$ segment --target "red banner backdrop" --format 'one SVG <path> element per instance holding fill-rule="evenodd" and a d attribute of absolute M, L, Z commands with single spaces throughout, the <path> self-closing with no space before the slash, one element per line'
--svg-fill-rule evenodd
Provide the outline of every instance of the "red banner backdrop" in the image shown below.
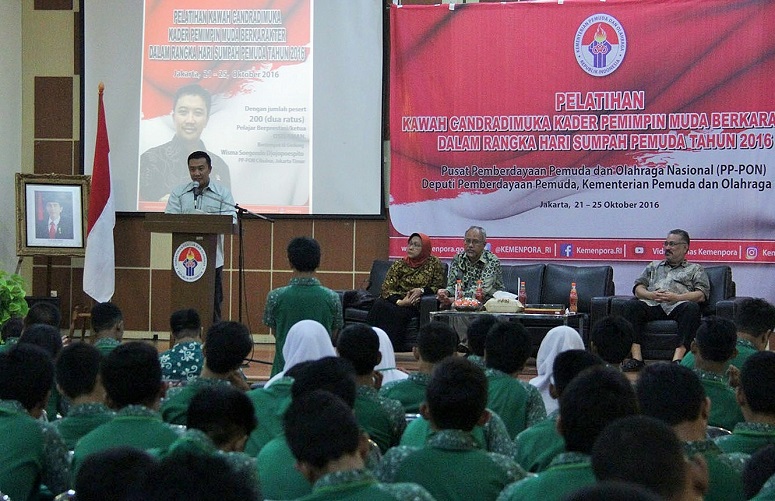
<path fill-rule="evenodd" d="M 404 255 L 406 236 L 417 230 L 433 236 L 437 255 L 448 257 L 461 247 L 464 230 L 472 224 L 485 227 L 493 251 L 504 259 L 649 260 L 661 257 L 661 241 L 670 229 L 682 227 L 693 237 L 690 258 L 697 261 L 775 263 L 775 216 L 773 135 L 775 131 L 775 3 L 766 1 L 690 0 L 622 1 L 597 1 L 506 3 L 391 7 L 390 116 L 391 150 L 390 208 L 392 256 Z"/>

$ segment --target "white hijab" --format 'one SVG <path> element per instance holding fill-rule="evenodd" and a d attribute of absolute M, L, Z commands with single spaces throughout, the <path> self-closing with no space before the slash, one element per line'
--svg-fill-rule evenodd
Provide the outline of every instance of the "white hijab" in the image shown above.
<path fill-rule="evenodd" d="M 336 356 L 329 333 L 323 325 L 313 320 L 301 320 L 293 325 L 289 330 L 282 351 L 285 362 L 283 370 L 270 379 L 263 387 L 269 387 L 278 379 L 282 378 L 289 369 L 302 362 L 317 360 L 329 356 Z"/>
<path fill-rule="evenodd" d="M 381 372 L 383 376 L 382 383 L 383 385 L 392 381 L 405 379 L 410 376 L 406 373 L 397 369 L 394 350 L 391 342 L 385 331 L 377 327 L 371 327 L 378 335 L 380 344 L 379 349 L 382 356 L 380 363 L 375 368 L 375 370 Z"/>
<path fill-rule="evenodd" d="M 567 326 L 560 326 L 550 329 L 542 341 L 536 356 L 537 376 L 528 382 L 537 388 L 541 394 L 548 414 L 554 411 L 558 408 L 558 402 L 549 393 L 549 386 L 553 379 L 553 367 L 554 361 L 557 355 L 565 351 L 576 349 L 584 349 L 584 345 L 581 337 L 575 329 Z"/>

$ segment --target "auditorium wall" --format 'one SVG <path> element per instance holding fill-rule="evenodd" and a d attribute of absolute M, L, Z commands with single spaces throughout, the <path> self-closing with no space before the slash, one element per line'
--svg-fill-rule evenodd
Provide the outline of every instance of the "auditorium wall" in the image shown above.
<path fill-rule="evenodd" d="M 3 166 L 3 195 L 11 185 L 14 172 L 81 174 L 80 137 L 81 104 L 80 99 L 80 79 L 83 71 L 79 48 L 81 43 L 79 3 L 71 0 L 26 0 L 20 2 L 22 47 L 21 51 L 22 99 L 21 170 L 18 161 L 13 167 Z M 270 289 L 287 284 L 291 274 L 285 251 L 288 241 L 295 236 L 308 235 L 320 240 L 323 252 L 319 275 L 323 284 L 334 289 L 347 289 L 359 286 L 367 279 L 372 260 L 387 257 L 387 222 L 383 219 L 350 219 L 305 218 L 301 219 L 279 219 L 273 224 L 258 220 L 246 220 L 244 226 L 246 300 L 243 304 L 243 319 L 255 334 L 270 334 L 261 321 L 266 294 Z M 158 333 L 162 338 L 168 331 L 171 239 L 164 235 L 150 234 L 143 229 L 143 215 L 118 214 L 115 232 L 116 262 L 116 290 L 113 300 L 124 311 L 126 331 L 144 338 Z M 25 259 L 22 273 L 31 283 L 31 294 L 44 297 L 54 291 L 60 298 L 64 326 L 69 323 L 70 313 L 75 305 L 91 305 L 91 299 L 82 292 L 83 258 L 56 257 L 48 258 Z M 223 306 L 225 316 L 238 319 L 237 235 L 226 237 L 224 280 L 225 300 Z M 15 225 L 12 217 L 2 228 L 4 246 L 15 242 Z M 86 99 L 97 99 L 96 89 L 86 89 Z M 109 136 L 120 132 L 111 129 L 108 118 Z M 7 200 L 13 200 L 11 187 Z M 3 25 L 11 22 L 3 16 Z"/>

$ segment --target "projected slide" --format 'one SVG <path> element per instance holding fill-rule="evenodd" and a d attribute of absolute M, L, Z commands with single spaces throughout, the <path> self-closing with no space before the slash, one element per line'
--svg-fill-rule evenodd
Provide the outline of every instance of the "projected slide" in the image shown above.
<path fill-rule="evenodd" d="M 104 99 L 117 211 L 135 212 L 162 211 L 171 189 L 189 180 L 186 161 L 189 152 L 204 148 L 213 158 L 212 179 L 229 187 L 237 204 L 257 213 L 302 215 L 377 216 L 383 212 L 382 156 L 383 44 L 383 0 L 121 0 L 82 0 L 84 23 L 84 171 L 89 175 L 93 162 L 98 84 L 105 83 Z"/>
<path fill-rule="evenodd" d="M 185 158 L 193 151 L 206 150 L 212 158 L 212 179 L 230 188 L 242 205 L 261 212 L 308 213 L 310 200 L 310 152 L 312 113 L 312 57 L 310 0 L 288 2 L 236 1 L 145 0 L 141 108 L 139 139 L 138 206 L 139 210 L 162 210 L 171 191 L 178 185 L 189 181 Z M 261 8 L 268 5 L 286 8 Z"/>

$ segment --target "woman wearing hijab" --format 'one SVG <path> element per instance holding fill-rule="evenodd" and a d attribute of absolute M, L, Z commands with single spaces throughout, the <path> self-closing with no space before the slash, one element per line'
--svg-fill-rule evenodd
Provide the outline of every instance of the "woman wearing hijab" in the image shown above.
<path fill-rule="evenodd" d="M 408 378 L 409 374 L 397 368 L 394 350 L 391 342 L 385 331 L 377 327 L 371 327 L 378 334 L 379 340 L 379 350 L 382 356 L 379 364 L 375 367 L 375 371 L 382 373 L 382 386 L 390 382 Z"/>
<path fill-rule="evenodd" d="M 581 337 L 575 329 L 567 326 L 558 326 L 549 330 L 540 345 L 536 358 L 537 376 L 528 382 L 538 389 L 542 396 L 546 410 L 547 415 L 558 409 L 558 402 L 549 394 L 549 386 L 552 381 L 554 360 L 558 354 L 569 350 L 585 348 Z"/>
<path fill-rule="evenodd" d="M 418 317 L 420 299 L 423 294 L 435 294 L 438 289 L 444 286 L 445 278 L 441 261 L 436 257 L 431 255 L 432 245 L 430 238 L 423 233 L 414 233 L 408 238 L 407 256 L 393 263 L 387 273 L 381 288 L 381 294 L 370 310 L 367 321 L 370 325 L 381 328 L 388 334 L 395 351 L 411 351 L 413 344 L 407 337 L 407 327 L 412 319 Z"/>
<path fill-rule="evenodd" d="M 293 325 L 289 330 L 282 351 L 285 362 L 283 370 L 271 378 L 264 386 L 265 388 L 270 386 L 276 381 L 284 376 L 285 372 L 294 366 L 302 362 L 317 360 L 324 357 L 336 355 L 330 336 L 326 328 L 318 322 L 313 320 L 301 320 Z"/>

